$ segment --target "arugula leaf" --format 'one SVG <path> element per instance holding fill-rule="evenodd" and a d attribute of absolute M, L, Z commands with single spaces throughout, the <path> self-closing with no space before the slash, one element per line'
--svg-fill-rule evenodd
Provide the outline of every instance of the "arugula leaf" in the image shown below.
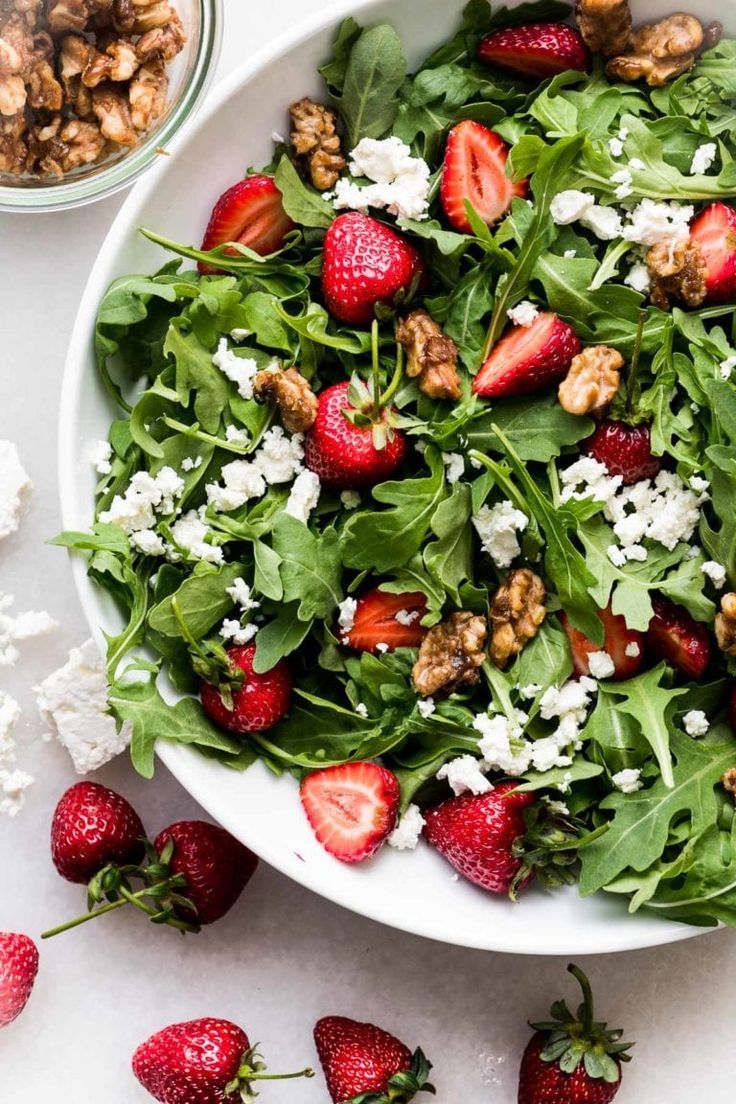
<path fill-rule="evenodd" d="M 236 578 L 243 575 L 243 565 L 230 564 L 218 569 L 203 563 L 198 566 L 196 572 L 184 580 L 176 591 L 168 596 L 151 610 L 148 623 L 156 631 L 165 636 L 182 636 L 183 632 L 171 601 L 175 600 L 181 618 L 195 639 L 203 637 L 234 605 L 233 599 L 227 592 L 227 588 L 232 586 Z"/>
<path fill-rule="evenodd" d="M 363 137 L 380 138 L 391 130 L 399 105 L 398 93 L 406 73 L 406 64 L 400 40 L 393 27 L 383 24 L 362 32 L 352 45 L 340 96 L 333 93 L 332 98 L 339 110 L 346 128 L 348 148 L 352 149 Z"/>
<path fill-rule="evenodd" d="M 261 673 L 269 671 L 283 658 L 291 654 L 303 643 L 310 631 L 312 624 L 311 620 L 299 620 L 295 602 L 282 606 L 274 619 L 260 629 L 256 636 L 256 649 L 253 665 L 254 671 Z"/>
<path fill-rule="evenodd" d="M 463 604 L 458 590 L 461 584 L 473 577 L 472 539 L 470 521 L 472 507 L 470 486 L 459 482 L 453 486 L 449 497 L 440 502 L 431 520 L 431 529 L 438 539 L 426 545 L 423 556 L 426 569 L 448 593 L 452 602 L 459 607 Z"/>
<path fill-rule="evenodd" d="M 503 432 L 505 437 L 512 445 L 521 460 L 545 462 L 559 455 L 563 449 L 589 436 L 594 428 L 590 418 L 572 415 L 563 409 L 555 394 L 546 394 L 539 397 L 534 396 L 517 399 L 508 399 L 495 405 L 489 413 L 483 412 L 471 422 L 465 431 L 470 447 L 483 451 L 502 451 L 501 441 L 495 436 L 492 426 L 497 425 Z"/>
<path fill-rule="evenodd" d="M 297 615 L 301 621 L 310 621 L 316 617 L 327 618 L 333 611 L 342 599 L 339 537 L 334 529 L 328 527 L 318 537 L 302 522 L 282 512 L 278 514 L 272 530 L 273 549 L 281 558 L 279 569 L 283 588 L 284 602 L 298 602 Z"/>
<path fill-rule="evenodd" d="M 669 747 L 670 734 L 667 714 L 674 700 L 686 692 L 682 689 L 672 689 L 671 684 L 671 670 L 663 662 L 652 669 L 620 683 L 605 683 L 600 685 L 599 692 L 623 699 L 615 702 L 615 709 L 636 719 L 640 727 L 641 734 L 651 747 L 657 760 L 664 786 L 671 789 L 675 784 Z"/>
<path fill-rule="evenodd" d="M 274 176 L 275 184 L 281 193 L 283 205 L 286 212 L 295 222 L 303 226 L 321 228 L 328 228 L 335 216 L 335 210 L 317 191 L 309 187 L 300 177 L 296 168 L 285 153 L 280 160 Z"/>

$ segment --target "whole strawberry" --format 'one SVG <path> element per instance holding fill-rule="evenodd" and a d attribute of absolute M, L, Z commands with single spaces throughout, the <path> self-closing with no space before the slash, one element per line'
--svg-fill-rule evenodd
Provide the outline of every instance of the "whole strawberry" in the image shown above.
<path fill-rule="evenodd" d="M 410 292 L 426 281 L 426 266 L 419 252 L 406 238 L 390 227 L 373 218 L 353 211 L 339 216 L 331 223 L 323 242 L 322 291 L 327 310 L 338 320 L 355 325 L 369 325 L 375 316 L 375 307 L 380 304 L 390 307 L 406 300 Z"/>
<path fill-rule="evenodd" d="M 336 1104 L 405 1104 L 421 1091 L 434 1094 L 434 1088 L 427 1080 L 432 1065 L 418 1048 L 412 1055 L 408 1048 L 394 1036 L 373 1025 L 338 1016 L 329 1016 L 319 1020 L 314 1029 L 315 1043 L 332 1101 Z"/>
<path fill-rule="evenodd" d="M 38 970 L 39 956 L 35 943 L 27 936 L 20 933 L 0 932 L 0 1028 L 7 1026 L 18 1017 L 23 1010 L 30 996 Z"/>
<path fill-rule="evenodd" d="M 287 663 L 282 659 L 267 672 L 259 673 L 254 671 L 255 643 L 239 646 L 227 648 L 230 664 L 244 676 L 241 685 L 227 694 L 219 687 L 205 681 L 201 683 L 200 697 L 203 709 L 214 723 L 226 730 L 241 734 L 264 731 L 279 722 L 289 709 L 292 689 L 292 676 Z"/>
<path fill-rule="evenodd" d="M 96 783 L 84 781 L 72 786 L 63 794 L 56 807 L 51 824 L 51 847 L 52 859 L 59 874 L 72 883 L 86 883 L 111 862 L 120 865 L 140 862 L 144 854 L 145 829 L 138 815 L 126 799 L 112 790 Z"/>
<path fill-rule="evenodd" d="M 566 24 L 554 22 L 537 22 L 504 28 L 487 34 L 480 42 L 477 53 L 481 61 L 522 76 L 536 79 L 552 76 L 568 70 L 586 71 L 590 62 L 590 55 L 581 35 Z"/>
<path fill-rule="evenodd" d="M 577 966 L 569 965 L 568 970 L 576 977 L 583 991 L 583 1001 L 574 1016 L 564 1002 L 555 1002 L 551 1009 L 552 1021 L 530 1025 L 536 1030 L 524 1052 L 521 1063 L 517 1104 L 609 1104 L 617 1094 L 621 1083 L 621 1063 L 631 1060 L 627 1052 L 632 1044 L 621 1042 L 622 1031 L 608 1029 L 606 1024 L 595 1021 L 591 988 L 586 977 Z"/>
<path fill-rule="evenodd" d="M 651 433 L 648 424 L 630 425 L 622 421 L 606 420 L 598 425 L 594 432 L 582 446 L 582 451 L 604 465 L 612 476 L 621 476 L 624 484 L 629 485 L 641 480 L 652 478 L 659 472 L 661 465 L 661 458 L 654 456 L 651 450 Z"/>
<path fill-rule="evenodd" d="M 251 1047 L 247 1036 L 241 1028 L 228 1020 L 205 1017 L 171 1025 L 154 1034 L 137 1048 L 132 1059 L 132 1068 L 137 1079 L 152 1096 L 163 1104 L 221 1104 L 252 1099 L 252 1083 L 264 1076 L 265 1066 Z M 313 1076 L 313 1071 L 305 1070 L 297 1074 L 281 1075 L 285 1077 Z"/>

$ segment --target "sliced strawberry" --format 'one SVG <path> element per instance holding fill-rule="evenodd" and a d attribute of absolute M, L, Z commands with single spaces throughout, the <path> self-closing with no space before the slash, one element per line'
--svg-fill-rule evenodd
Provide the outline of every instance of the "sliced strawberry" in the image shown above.
<path fill-rule="evenodd" d="M 606 677 L 616 680 L 621 680 L 629 678 L 636 674 L 641 667 L 644 657 L 644 637 L 642 633 L 628 628 L 623 616 L 613 614 L 610 606 L 605 609 L 599 610 L 598 615 L 604 626 L 604 641 L 602 645 L 597 644 L 573 627 L 565 613 L 559 613 L 560 620 L 569 640 L 572 656 L 574 672 L 578 676 L 591 674 L 589 658 L 592 653 L 606 652 L 614 664 L 614 672 Z"/>
<path fill-rule="evenodd" d="M 328 852 L 342 861 L 350 863 L 363 861 L 375 853 L 396 825 L 399 805 L 399 785 L 397 779 L 388 769 L 371 762 L 353 762 L 315 772 L 306 776 L 301 783 L 300 794 L 303 807 L 317 839 Z"/>
<path fill-rule="evenodd" d="M 509 148 L 502 138 L 487 127 L 473 120 L 463 120 L 450 130 L 447 141 L 440 184 L 440 200 L 447 219 L 456 230 L 466 233 L 473 232 L 463 202 L 468 199 L 480 217 L 489 225 L 497 222 L 508 209 L 514 196 L 526 196 L 528 181 L 514 182 L 506 173 L 506 165 Z"/>
<path fill-rule="evenodd" d="M 736 210 L 723 202 L 714 202 L 702 210 L 690 224 L 690 238 L 698 244 L 702 256 L 706 264 L 706 302 L 717 303 L 729 301 L 736 298 Z"/>
<path fill-rule="evenodd" d="M 481 61 L 529 78 L 544 78 L 569 70 L 587 71 L 590 61 L 590 54 L 580 34 L 572 28 L 562 23 L 546 22 L 536 22 L 502 29 L 488 34 L 480 41 L 477 53 Z"/>
<path fill-rule="evenodd" d="M 267 255 L 280 249 L 287 234 L 295 225 L 283 209 L 282 196 L 271 176 L 258 175 L 248 177 L 229 188 L 219 199 L 213 209 L 204 237 L 201 248 L 206 251 L 229 242 L 239 242 L 261 255 Z M 209 274 L 221 271 L 200 261 L 198 266 L 200 273 Z"/>
<path fill-rule="evenodd" d="M 420 623 L 427 611 L 426 598 L 422 592 L 392 594 L 376 588 L 358 598 L 352 628 L 342 635 L 343 643 L 361 651 L 386 651 L 378 644 L 386 644 L 390 652 L 399 647 L 419 647 L 427 631 Z"/>
<path fill-rule="evenodd" d="M 600 423 L 592 435 L 583 445 L 581 451 L 605 465 L 612 476 L 621 475 L 624 485 L 630 485 L 644 479 L 653 478 L 661 469 L 661 458 L 654 456 L 651 450 L 651 435 L 649 426 L 645 424 L 633 426 L 617 421 L 607 420 Z"/>
<path fill-rule="evenodd" d="M 710 638 L 705 625 L 694 620 L 686 609 L 661 596 L 655 596 L 652 600 L 655 615 L 650 622 L 646 637 L 646 643 L 649 653 L 658 660 L 665 660 L 691 679 L 702 679 L 709 664 L 711 652 Z"/>
<path fill-rule="evenodd" d="M 513 326 L 494 347 L 473 381 L 473 392 L 484 397 L 514 396 L 538 391 L 562 379 L 566 375 L 573 357 L 580 351 L 581 345 L 576 332 L 555 313 L 540 312 L 530 326 Z"/>

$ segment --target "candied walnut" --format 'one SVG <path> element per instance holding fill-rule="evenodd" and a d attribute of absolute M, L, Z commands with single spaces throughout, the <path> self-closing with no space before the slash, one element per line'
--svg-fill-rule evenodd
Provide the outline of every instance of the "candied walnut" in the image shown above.
<path fill-rule="evenodd" d="M 69 120 L 64 125 L 60 133 L 60 137 L 67 147 L 61 166 L 64 173 L 69 172 L 82 165 L 92 163 L 100 158 L 106 147 L 106 141 L 97 124 L 78 120 Z"/>
<path fill-rule="evenodd" d="M 679 300 L 689 307 L 697 307 L 705 300 L 707 267 L 698 242 L 691 240 L 687 240 L 678 244 L 672 248 L 665 243 L 659 243 L 648 250 L 646 258 L 647 266 L 652 283 L 650 295 L 652 303 L 665 312 L 670 309 L 672 299 Z"/>
<path fill-rule="evenodd" d="M 602 417 L 616 394 L 620 385 L 620 370 L 624 364 L 623 358 L 619 352 L 605 345 L 586 347 L 573 358 L 567 374 L 558 389 L 559 402 L 567 412 L 578 415 L 591 414 L 595 417 Z"/>
<path fill-rule="evenodd" d="M 457 367 L 458 350 L 453 340 L 447 336 L 426 310 L 418 308 L 397 323 L 396 338 L 407 353 L 406 373 L 411 378 L 417 377 L 420 390 L 431 398 L 440 399 L 458 399 L 460 395 L 460 382 Z"/>
<path fill-rule="evenodd" d="M 61 165 L 67 150 L 60 136 L 63 120 L 61 114 L 56 114 L 48 123 L 35 125 L 30 128 L 28 136 L 28 160 L 27 167 L 31 172 L 40 170 L 60 177 L 63 173 Z"/>
<path fill-rule="evenodd" d="M 24 112 L 20 112 L 13 116 L 3 116 L 0 112 L 0 172 L 6 173 L 19 174 L 24 171 L 28 154 L 28 150 L 25 138 L 27 124 Z"/>
<path fill-rule="evenodd" d="M 146 61 L 157 57 L 166 60 L 171 60 L 181 52 L 186 41 L 186 36 L 182 22 L 176 13 L 172 11 L 172 16 L 169 22 L 162 27 L 152 29 L 141 36 L 136 45 L 137 54 L 140 61 Z"/>
<path fill-rule="evenodd" d="M 497 667 L 504 669 L 512 657 L 516 656 L 537 633 L 546 616 L 545 598 L 546 590 L 542 579 L 528 568 L 520 568 L 511 571 L 494 595 L 490 604 L 491 635 L 490 656 Z"/>
<path fill-rule="evenodd" d="M 486 618 L 468 611 L 453 612 L 446 620 L 428 630 L 420 647 L 419 654 L 412 670 L 412 678 L 415 689 L 422 697 L 434 696 L 441 692 L 447 694 L 461 685 L 475 685 L 479 680 L 479 669 L 485 658 L 485 646 L 488 634 Z"/>
<path fill-rule="evenodd" d="M 130 84 L 129 95 L 132 123 L 138 131 L 147 131 L 164 112 L 166 105 L 168 82 L 163 61 L 155 59 L 141 66 Z"/>
<path fill-rule="evenodd" d="M 134 10 L 135 18 L 132 28 L 134 34 L 143 35 L 152 30 L 164 27 L 178 17 L 175 10 L 167 0 L 131 0 L 131 5 Z"/>
<path fill-rule="evenodd" d="M 121 38 L 107 45 L 104 53 L 92 49 L 89 58 L 82 74 L 82 81 L 87 88 L 94 88 L 105 80 L 121 82 L 130 80 L 139 68 L 139 61 L 136 47 L 133 43 Z"/>
<path fill-rule="evenodd" d="M 53 112 L 60 111 L 64 103 L 64 95 L 62 86 L 56 78 L 53 68 L 48 61 L 42 60 L 31 70 L 27 78 L 28 104 L 34 109 Z"/>
<path fill-rule="evenodd" d="M 59 55 L 59 70 L 62 80 L 81 75 L 88 66 L 95 51 L 93 46 L 82 36 L 75 34 L 69 34 L 62 38 Z"/>
<path fill-rule="evenodd" d="M 23 111 L 27 98 L 26 88 L 23 79 L 18 75 L 9 74 L 5 76 L 0 76 L 0 116 L 12 117 Z"/>
<path fill-rule="evenodd" d="M 50 31 L 55 34 L 70 30 L 81 31 L 85 28 L 89 18 L 89 8 L 86 0 L 49 0 L 47 15 L 48 23 Z"/>
<path fill-rule="evenodd" d="M 132 122 L 130 107 L 124 90 L 109 83 L 104 83 L 92 90 L 92 108 L 100 126 L 100 131 L 105 138 L 120 145 L 133 146 L 137 144 L 138 138 Z"/>
<path fill-rule="evenodd" d="M 703 26 L 695 16 L 679 13 L 652 24 L 643 26 L 633 33 L 630 45 L 625 53 L 610 60 L 606 69 L 609 76 L 630 82 L 643 79 L 652 87 L 661 86 L 690 69 L 694 64 L 697 53 L 703 46 L 705 39 Z"/>
<path fill-rule="evenodd" d="M 715 634 L 719 648 L 727 655 L 731 656 L 736 655 L 736 592 L 730 592 L 721 597 L 721 609 L 715 619 Z"/>
<path fill-rule="evenodd" d="M 317 415 L 318 403 L 309 383 L 295 367 L 284 370 L 267 368 L 257 373 L 253 382 L 254 397 L 260 401 L 274 401 L 278 407 L 282 423 L 287 430 L 293 433 L 304 432 L 312 426 Z"/>
<path fill-rule="evenodd" d="M 629 46 L 632 33 L 632 19 L 629 0 L 576 0 L 576 17 L 581 35 L 590 49 L 607 57 L 611 57 L 624 52 Z"/>
<path fill-rule="evenodd" d="M 732 795 L 736 800 L 736 767 L 731 767 L 723 775 L 721 780 L 722 784 L 728 793 Z"/>
<path fill-rule="evenodd" d="M 342 153 L 340 137 L 337 132 L 337 116 L 334 110 L 305 97 L 289 107 L 293 128 L 290 138 L 293 149 L 316 189 L 323 192 L 331 189 L 346 166 L 346 161 Z"/>

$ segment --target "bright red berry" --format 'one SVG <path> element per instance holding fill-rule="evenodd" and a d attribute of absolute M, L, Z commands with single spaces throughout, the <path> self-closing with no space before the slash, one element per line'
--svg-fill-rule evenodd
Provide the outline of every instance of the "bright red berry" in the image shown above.
<path fill-rule="evenodd" d="M 581 451 L 604 465 L 611 476 L 621 476 L 625 485 L 630 485 L 640 480 L 654 478 L 661 468 L 661 458 L 653 455 L 651 449 L 651 433 L 648 424 L 630 425 L 620 421 L 606 420 L 598 425 L 592 435 L 584 442 Z"/>
<path fill-rule="evenodd" d="M 377 1104 L 386 1104 L 390 1101 L 408 1102 L 420 1091 L 434 1091 L 426 1081 L 431 1066 L 420 1050 L 412 1054 L 402 1042 L 384 1030 L 373 1025 L 338 1016 L 329 1016 L 319 1020 L 314 1029 L 315 1043 L 332 1101 L 336 1104 L 348 1104 L 357 1098 L 373 1101 Z M 400 1081 L 393 1081 L 400 1074 Z"/>
<path fill-rule="evenodd" d="M 566 374 L 573 358 L 581 349 L 580 341 L 574 330 L 556 314 L 542 311 L 529 326 L 514 326 L 498 341 L 473 381 L 473 391 L 483 397 L 506 397 L 536 392 L 562 379 Z"/>
<path fill-rule="evenodd" d="M 515 182 L 505 173 L 509 148 L 500 136 L 481 123 L 471 120 L 463 120 L 450 130 L 445 150 L 440 185 L 440 200 L 447 219 L 456 230 L 466 233 L 473 233 L 465 207 L 465 199 L 469 201 L 481 219 L 489 226 L 497 222 L 508 209 L 514 196 L 526 196 L 528 188 L 528 181 Z"/>
<path fill-rule="evenodd" d="M 418 250 L 400 233 L 375 219 L 357 212 L 349 212 L 337 217 L 328 229 L 323 242 L 322 291 L 326 307 L 334 317 L 346 323 L 363 326 L 369 324 L 375 316 L 375 307 L 379 304 L 390 306 L 407 295 L 412 288 L 421 288 L 426 280 L 426 266 Z"/>
<path fill-rule="evenodd" d="M 154 840 L 154 848 L 160 854 L 169 843 L 173 841 L 173 852 L 167 864 L 170 875 L 182 875 L 186 882 L 177 892 L 192 902 L 195 911 L 177 906 L 175 910 L 178 916 L 201 925 L 211 924 L 225 915 L 235 903 L 257 868 L 258 858 L 222 827 L 207 822 L 195 820 L 177 822 L 163 829 Z"/>
<path fill-rule="evenodd" d="M 639 631 L 628 629 L 624 616 L 614 614 L 610 607 L 598 611 L 598 616 L 604 626 L 605 636 L 602 644 L 597 644 L 573 627 L 565 613 L 560 613 L 560 620 L 569 640 L 572 656 L 574 672 L 578 676 L 591 674 L 590 661 L 591 654 L 603 652 L 607 653 L 614 665 L 614 672 L 608 677 L 614 680 L 628 679 L 636 674 L 641 667 L 644 659 L 644 635 Z"/>
<path fill-rule="evenodd" d="M 0 932 L 0 1028 L 5 1027 L 18 1017 L 23 1010 L 30 996 L 38 970 L 39 956 L 35 943 L 25 934 L 11 932 Z"/>
<path fill-rule="evenodd" d="M 341 641 L 350 647 L 363 651 L 379 652 L 387 650 L 378 646 L 385 643 L 390 651 L 400 647 L 419 647 L 428 630 L 420 622 L 427 612 L 427 601 L 424 592 L 414 592 L 394 594 L 376 588 L 358 596 L 352 628 L 341 633 Z"/>
<path fill-rule="evenodd" d="M 646 645 L 648 653 L 658 660 L 665 660 L 689 678 L 698 680 L 703 677 L 710 661 L 711 651 L 710 636 L 704 624 L 696 621 L 685 608 L 662 596 L 653 596 L 652 601 L 654 615 L 650 622 L 646 635 Z"/>
<path fill-rule="evenodd" d="M 140 818 L 127 800 L 113 791 L 96 783 L 84 781 L 72 786 L 63 794 L 56 807 L 51 824 L 51 850 L 53 863 L 61 876 L 73 883 L 86 883 L 104 867 L 111 863 L 119 865 L 138 863 L 143 856 L 145 832 Z"/>
<path fill-rule="evenodd" d="M 699 247 L 700 253 L 706 265 L 706 302 L 711 303 L 727 302 L 736 299 L 736 209 L 722 202 L 714 202 L 703 209 L 693 220 L 690 227 L 690 237 Z"/>
<path fill-rule="evenodd" d="M 222 728 L 238 734 L 263 731 L 272 727 L 282 719 L 290 707 L 293 680 L 288 664 L 282 659 L 266 673 L 254 672 L 253 663 L 256 647 L 252 642 L 242 646 L 235 646 L 227 649 L 231 663 L 243 674 L 243 683 L 231 691 L 231 703 L 226 700 L 221 689 L 203 680 L 200 689 L 201 702 L 204 710 L 213 722 Z"/>
<path fill-rule="evenodd" d="M 303 808 L 317 839 L 329 853 L 344 862 L 353 863 L 369 859 L 378 849 L 397 824 L 400 795 L 398 781 L 391 771 L 373 762 L 351 762 L 311 773 L 302 780 L 300 794 Z"/>
<path fill-rule="evenodd" d="M 295 225 L 283 208 L 282 196 L 272 177 L 264 175 L 254 175 L 239 181 L 223 193 L 213 209 L 200 249 L 207 251 L 229 242 L 239 242 L 260 255 L 267 255 L 281 248 L 288 233 Z M 198 267 L 202 274 L 215 273 L 221 270 L 200 261 Z"/>
<path fill-rule="evenodd" d="M 526 77 L 535 78 L 544 78 L 569 70 L 587 71 L 590 61 L 590 54 L 579 32 L 566 24 L 551 22 L 536 22 L 503 28 L 488 34 L 480 41 L 477 53 L 481 61 Z"/>

